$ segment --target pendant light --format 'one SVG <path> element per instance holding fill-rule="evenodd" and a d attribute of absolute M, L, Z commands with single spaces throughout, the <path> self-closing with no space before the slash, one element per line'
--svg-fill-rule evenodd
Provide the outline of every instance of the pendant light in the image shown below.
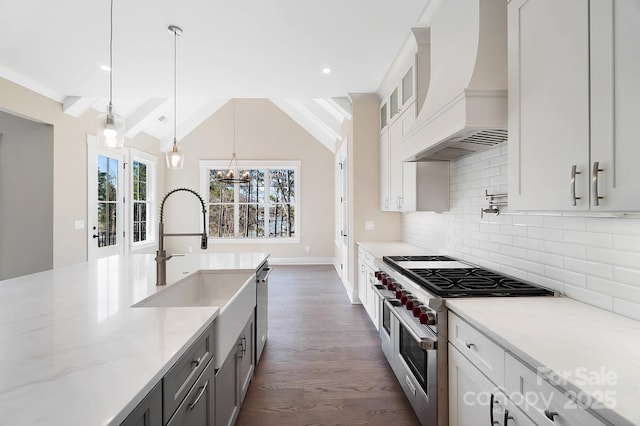
<path fill-rule="evenodd" d="M 184 154 L 182 149 L 177 144 L 176 130 L 177 126 L 177 37 L 181 35 L 183 31 L 180 27 L 172 25 L 168 27 L 169 32 L 174 33 L 174 112 L 173 116 L 174 120 L 174 130 L 173 145 L 171 150 L 165 153 L 167 167 L 170 169 L 182 169 L 184 164 Z"/>
<path fill-rule="evenodd" d="M 236 141 L 236 101 L 234 100 L 233 108 L 234 114 L 233 127 L 234 131 L 233 138 L 233 151 L 231 159 L 227 168 L 226 172 L 218 171 L 216 174 L 216 180 L 227 183 L 249 183 L 249 172 L 240 170 L 237 159 L 236 154 L 235 139 Z"/>
<path fill-rule="evenodd" d="M 97 135 L 100 145 L 112 148 L 120 148 L 124 145 L 125 120 L 113 112 L 112 95 L 113 53 L 113 0 L 110 1 L 110 30 L 109 53 L 109 102 L 106 113 L 99 114 L 97 117 Z"/>

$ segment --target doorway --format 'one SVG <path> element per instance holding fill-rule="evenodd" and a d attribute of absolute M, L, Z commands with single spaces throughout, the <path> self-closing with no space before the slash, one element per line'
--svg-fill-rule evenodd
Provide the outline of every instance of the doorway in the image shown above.
<path fill-rule="evenodd" d="M 124 193 L 124 163 L 122 151 L 104 148 L 97 145 L 97 138 L 87 135 L 87 176 L 88 224 L 87 228 L 88 250 L 88 260 L 124 253 L 123 213 Z"/>

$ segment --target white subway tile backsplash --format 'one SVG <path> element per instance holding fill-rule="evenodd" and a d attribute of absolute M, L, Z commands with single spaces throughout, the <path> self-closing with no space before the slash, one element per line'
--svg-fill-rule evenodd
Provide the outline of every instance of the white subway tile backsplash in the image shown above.
<path fill-rule="evenodd" d="M 586 287 L 586 275 L 579 273 L 573 272 L 562 268 L 558 268 L 551 266 L 545 265 L 545 276 L 556 280 L 565 283 L 580 287 Z"/>
<path fill-rule="evenodd" d="M 484 192 L 496 193 L 507 192 L 507 144 L 451 163 L 450 172 L 451 192 L 451 210 L 443 214 L 418 212 L 403 214 L 404 241 L 430 250 L 443 252 L 467 261 L 551 288 L 575 299 L 640 320 L 640 215 L 619 217 L 597 217 L 584 213 L 510 211 L 504 207 L 499 215 L 487 215 L 480 219 L 480 209 L 489 207 Z"/>
<path fill-rule="evenodd" d="M 587 232 L 576 231 L 568 230 L 564 230 L 564 241 L 574 243 L 585 245 L 609 248 L 612 248 L 613 235 L 605 233 Z"/>
<path fill-rule="evenodd" d="M 637 235 L 613 235 L 613 247 L 614 249 L 631 251 L 640 252 L 640 235 L 636 236 Z"/>
<path fill-rule="evenodd" d="M 544 228 L 570 230 L 585 231 L 586 225 L 586 221 L 584 217 L 575 217 L 553 216 L 544 216 Z"/>
<path fill-rule="evenodd" d="M 640 220 L 628 218 L 607 218 L 596 217 L 592 218 L 586 218 L 586 231 L 625 235 L 640 235 Z"/>
<path fill-rule="evenodd" d="M 544 241 L 544 250 L 549 253 L 581 259 L 585 259 L 586 249 L 584 246 L 573 244 L 563 243 L 551 241 Z"/>
<path fill-rule="evenodd" d="M 529 258 L 528 257 L 528 250 L 516 246 L 510 245 L 502 245 L 500 251 L 500 253 L 506 256 L 515 257 L 525 259 Z"/>
<path fill-rule="evenodd" d="M 564 293 L 569 297 L 597 307 L 611 311 L 613 311 L 613 297 L 609 295 L 604 294 L 591 290 L 566 284 L 564 286 Z"/>
<path fill-rule="evenodd" d="M 556 241 L 563 241 L 563 231 L 559 229 L 552 229 L 533 227 L 523 228 L 527 230 L 527 236 L 530 238 L 543 240 Z"/>
<path fill-rule="evenodd" d="M 561 293 L 563 292 L 564 284 L 560 281 L 543 276 L 532 274 L 528 274 L 527 279 L 528 280 L 558 292 Z"/>
<path fill-rule="evenodd" d="M 615 266 L 619 266 L 632 268 L 636 268 L 640 267 L 640 252 L 631 252 L 620 250 L 607 249 L 596 247 L 586 247 L 586 259 L 592 261 L 610 264 Z"/>
<path fill-rule="evenodd" d="M 640 303 L 636 303 L 621 299 L 615 298 L 613 300 L 613 311 L 619 314 L 638 320 L 640 320 Z"/>
<path fill-rule="evenodd" d="M 640 286 L 640 270 L 634 269 L 630 269 L 618 267 L 613 267 L 613 281 L 620 282 L 633 285 Z"/>
<path fill-rule="evenodd" d="M 549 265 L 558 267 L 562 267 L 563 263 L 563 257 L 559 255 L 546 252 L 541 252 L 537 251 L 529 250 L 527 256 L 529 260 L 538 264 L 545 265 Z"/>
<path fill-rule="evenodd" d="M 517 216 L 513 217 L 513 224 L 517 226 L 529 226 L 542 228 L 544 225 L 543 216 L 520 215 L 522 216 Z"/>
<path fill-rule="evenodd" d="M 613 267 L 609 264 L 594 262 L 587 261 L 579 259 L 565 258 L 564 261 L 564 268 L 572 271 L 584 273 L 588 275 L 605 278 L 611 278 L 612 276 Z"/>
<path fill-rule="evenodd" d="M 539 275 L 543 275 L 544 271 L 544 264 L 531 261 L 524 260 L 522 259 L 514 258 L 513 263 L 513 267 L 521 269 L 525 271 Z"/>

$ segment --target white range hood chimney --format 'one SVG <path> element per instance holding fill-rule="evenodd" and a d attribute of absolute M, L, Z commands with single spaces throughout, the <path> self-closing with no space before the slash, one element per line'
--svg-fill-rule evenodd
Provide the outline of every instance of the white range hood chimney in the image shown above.
<path fill-rule="evenodd" d="M 468 154 L 488 149 L 507 140 L 507 2 L 503 0 L 447 0 L 442 2 L 433 17 L 431 25 L 431 53 L 430 70 L 417 70 L 418 73 L 431 72 L 426 98 L 419 112 L 415 123 L 402 141 L 401 154 L 403 161 L 454 160 Z"/>

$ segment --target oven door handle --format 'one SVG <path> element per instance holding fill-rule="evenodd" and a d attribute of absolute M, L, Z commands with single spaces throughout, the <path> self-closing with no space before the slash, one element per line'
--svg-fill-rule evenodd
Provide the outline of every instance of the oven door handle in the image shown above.
<path fill-rule="evenodd" d="M 262 270 L 260 275 L 261 276 L 257 277 L 257 282 L 261 282 L 263 283 L 267 282 L 268 279 L 272 271 L 272 269 L 271 267 L 267 267 Z"/>
<path fill-rule="evenodd" d="M 409 333 L 421 349 L 426 350 L 433 350 L 437 349 L 438 340 L 436 336 L 431 333 L 421 332 L 415 330 L 413 325 L 404 317 L 407 313 L 398 310 L 398 308 L 389 302 L 389 298 L 384 302 L 399 322 Z"/>

